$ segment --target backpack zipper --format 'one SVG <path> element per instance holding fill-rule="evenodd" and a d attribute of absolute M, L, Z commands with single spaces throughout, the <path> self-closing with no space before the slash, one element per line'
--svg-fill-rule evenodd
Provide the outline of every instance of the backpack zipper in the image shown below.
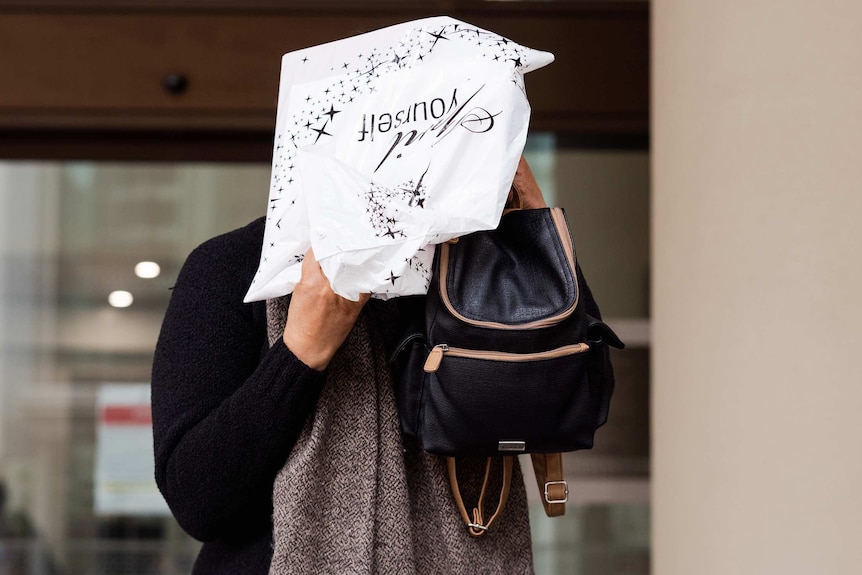
<path fill-rule="evenodd" d="M 582 353 L 589 350 L 589 345 L 585 343 L 576 343 L 547 351 L 521 354 L 508 352 L 471 350 L 451 347 L 446 344 L 439 344 L 434 346 L 424 364 L 424 372 L 433 373 L 439 369 L 444 354 L 459 357 L 492 361 L 525 362 L 552 359 Z"/>
<path fill-rule="evenodd" d="M 448 296 L 447 284 L 449 249 L 449 243 L 441 243 L 440 248 L 440 258 L 439 262 L 441 279 L 439 286 L 441 300 L 451 315 L 468 324 L 488 328 L 508 330 L 526 330 L 544 328 L 557 324 L 572 314 L 577 306 L 580 293 L 576 288 L 575 300 L 570 307 L 557 315 L 523 324 L 505 324 L 497 322 L 474 320 L 467 318 L 455 310 Z M 576 286 L 577 286 L 577 278 L 574 251 L 564 214 L 557 208 L 551 208 L 551 215 L 557 230 L 557 233 L 566 256 Z"/>

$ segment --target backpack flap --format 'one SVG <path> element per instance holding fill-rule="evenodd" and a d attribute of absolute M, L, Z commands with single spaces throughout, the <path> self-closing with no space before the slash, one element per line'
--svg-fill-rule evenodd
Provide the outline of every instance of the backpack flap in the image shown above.
<path fill-rule="evenodd" d="M 465 235 L 453 244 L 441 244 L 434 269 L 438 275 L 432 283 L 432 291 L 436 285 L 440 302 L 451 316 L 466 325 L 485 329 L 516 330 L 533 330 L 554 325 L 566 319 L 575 312 L 579 300 L 574 248 L 562 208 L 530 210 L 515 210 L 503 216 L 496 230 Z M 445 321 L 445 316 L 439 315 L 438 320 Z"/>

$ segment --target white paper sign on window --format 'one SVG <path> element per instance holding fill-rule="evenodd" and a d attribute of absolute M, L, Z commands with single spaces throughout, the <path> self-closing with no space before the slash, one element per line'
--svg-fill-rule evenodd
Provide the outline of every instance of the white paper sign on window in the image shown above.
<path fill-rule="evenodd" d="M 154 472 L 152 421 L 149 384 L 104 384 L 99 389 L 97 399 L 97 446 L 95 480 L 95 512 L 101 515 L 169 515 L 169 510 L 155 483 Z"/>

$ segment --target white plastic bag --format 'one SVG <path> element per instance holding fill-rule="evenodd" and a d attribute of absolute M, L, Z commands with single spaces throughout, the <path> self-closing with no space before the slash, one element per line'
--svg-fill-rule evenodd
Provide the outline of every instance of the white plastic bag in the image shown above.
<path fill-rule="evenodd" d="M 525 142 L 530 112 L 523 85 L 523 74 L 554 61 L 551 54 L 525 48 L 503 37 L 448 17 L 436 17 L 410 22 L 287 54 L 283 57 L 267 221 L 260 266 L 245 300 L 249 302 L 290 294 L 300 278 L 301 262 L 310 245 L 335 293 L 354 300 L 367 291 L 380 298 L 427 293 L 435 244 L 478 230 L 496 228 Z"/>

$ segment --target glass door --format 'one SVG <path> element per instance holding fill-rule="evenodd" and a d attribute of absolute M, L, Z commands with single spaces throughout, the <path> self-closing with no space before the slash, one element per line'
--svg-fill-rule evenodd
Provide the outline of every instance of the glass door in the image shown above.
<path fill-rule="evenodd" d="M 174 280 L 187 254 L 202 241 L 250 222 L 266 212 L 270 165 L 263 163 L 135 163 L 61 161 L 20 162 L 0 161 L 0 483 L 0 574 L 163 575 L 189 573 L 199 546 L 173 520 L 153 483 L 148 391 L 153 350 Z M 617 383 L 609 424 L 598 433 L 594 450 L 566 455 L 565 468 L 571 494 L 565 518 L 545 518 L 527 460 L 525 464 L 537 574 L 629 575 L 648 572 L 649 545 L 648 298 L 648 152 L 642 149 L 591 149 L 575 146 L 552 134 L 533 134 L 525 152 L 550 203 L 565 207 L 574 234 L 578 256 L 606 318 L 630 348 L 614 355 Z"/>

